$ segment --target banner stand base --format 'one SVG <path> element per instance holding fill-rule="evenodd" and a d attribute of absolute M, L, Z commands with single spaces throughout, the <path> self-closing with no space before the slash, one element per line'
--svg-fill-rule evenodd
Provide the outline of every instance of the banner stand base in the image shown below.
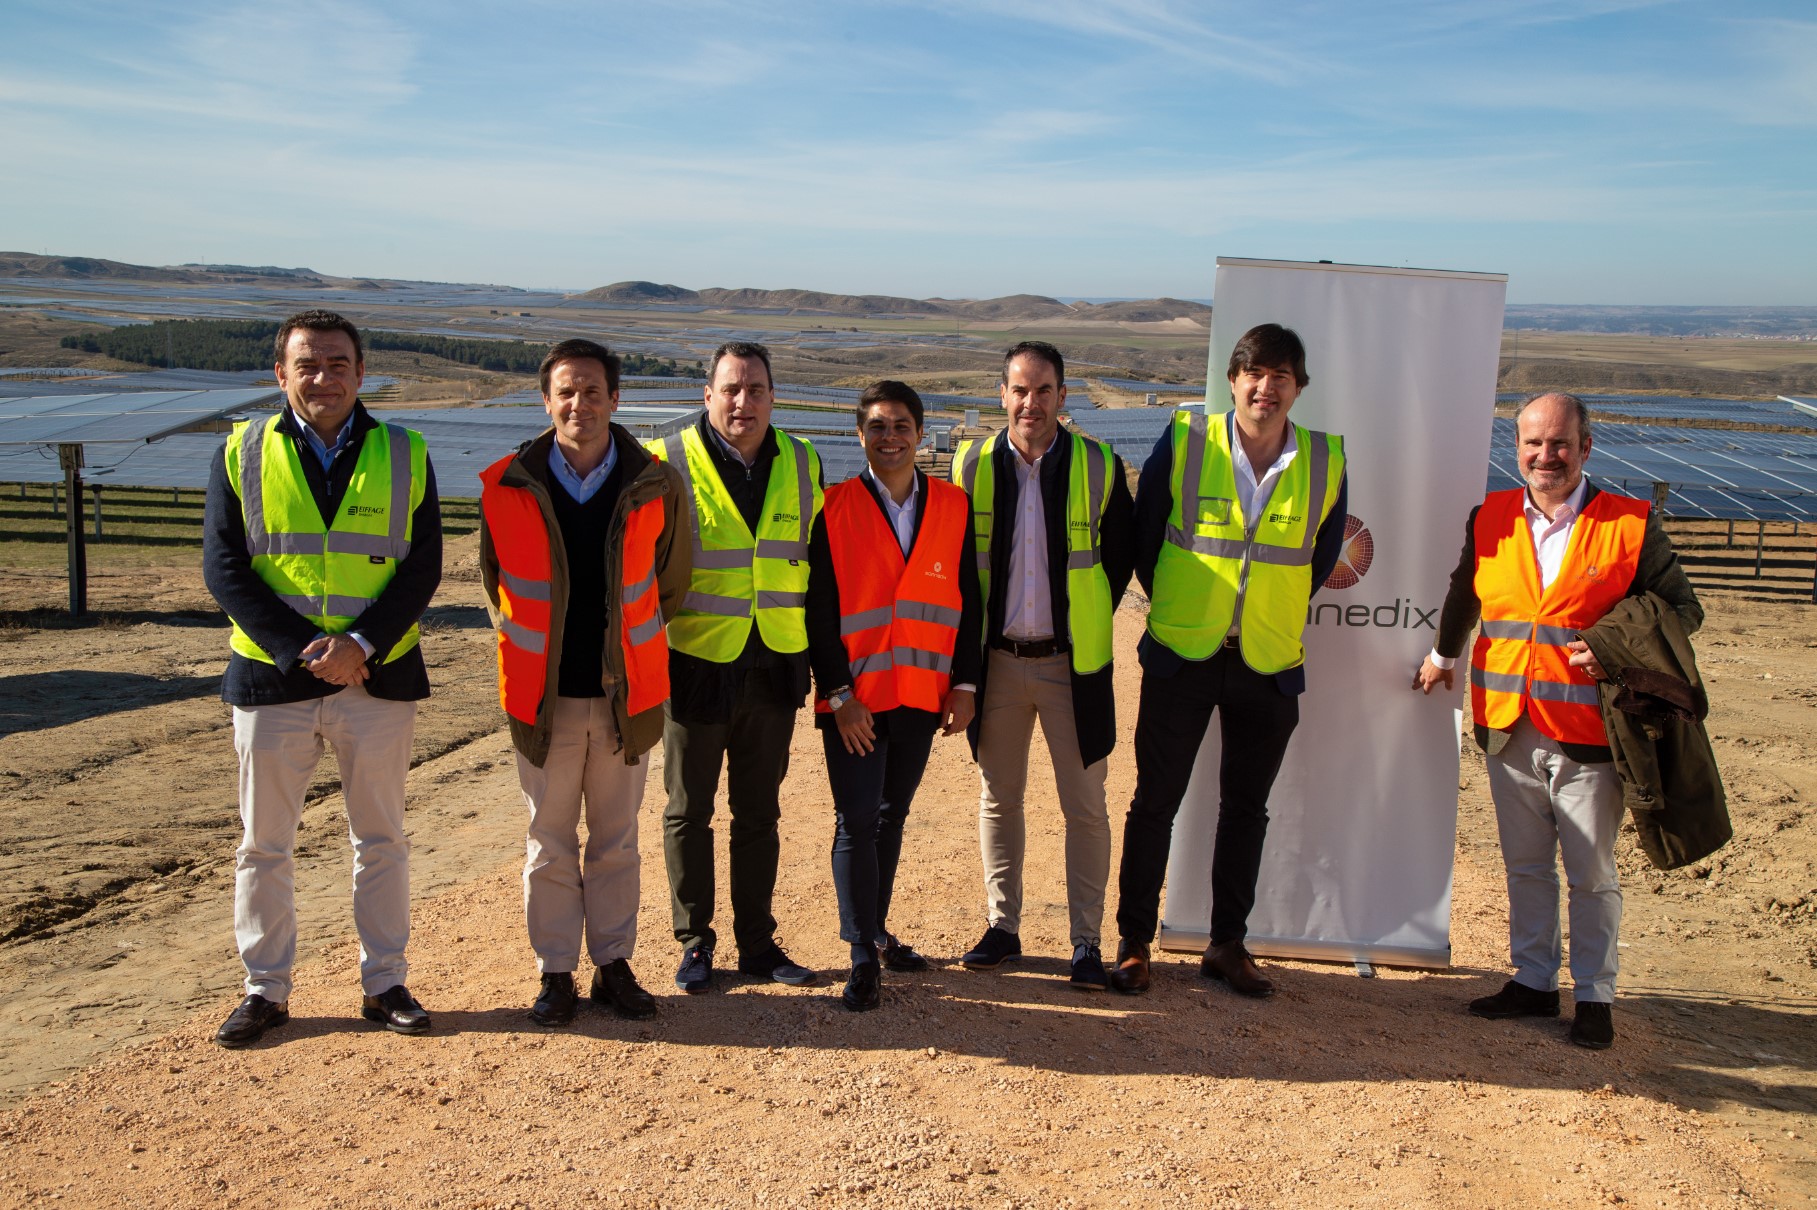
<path fill-rule="evenodd" d="M 1360 942 L 1328 942 L 1299 938 L 1273 938 L 1251 935 L 1243 943 L 1254 956 L 1285 959 L 1336 962 L 1357 965 L 1360 975 L 1364 966 L 1382 966 L 1444 970 L 1452 965 L 1449 945 L 1439 948 Z M 1178 929 L 1162 924 L 1158 946 L 1165 951 L 1202 953 L 1209 944 L 1209 933 L 1204 929 Z M 1372 971 L 1363 977 L 1372 977 Z"/>

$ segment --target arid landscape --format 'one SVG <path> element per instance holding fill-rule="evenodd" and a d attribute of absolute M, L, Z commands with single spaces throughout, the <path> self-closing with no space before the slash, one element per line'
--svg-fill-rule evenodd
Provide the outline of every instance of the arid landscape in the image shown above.
<path fill-rule="evenodd" d="M 1568 1046 L 1562 1021 L 1486 1023 L 1461 1010 L 1505 977 L 1501 873 L 1480 760 L 1465 746 L 1453 916 L 1454 967 L 1442 973 L 1272 962 L 1283 990 L 1270 1002 L 1241 1001 L 1198 977 L 1192 955 L 1168 956 L 1147 999 L 1083 995 L 1066 986 L 1059 816 L 1048 778 L 1032 780 L 1027 962 L 1006 974 L 967 973 L 954 960 L 982 928 L 973 771 L 958 740 L 940 744 L 913 813 L 892 925 L 937 961 L 928 974 L 887 977 L 883 1010 L 854 1017 L 836 1003 L 842 960 L 826 854 L 832 828 L 817 736 L 798 726 L 784 802 L 784 864 L 777 908 L 785 945 L 826 977 L 819 988 L 793 989 L 725 977 L 709 997 L 675 993 L 660 845 L 660 755 L 646 802 L 639 971 L 660 1000 L 656 1020 L 630 1024 L 587 1008 L 573 1029 L 543 1033 L 523 1016 L 536 981 L 519 914 L 522 810 L 496 697 L 471 536 L 455 540 L 424 640 L 437 695 L 421 713 L 410 797 L 415 899 L 412 986 L 436 1016 L 430 1036 L 401 1039 L 359 1021 L 344 828 L 332 759 L 324 762 L 305 821 L 298 872 L 304 943 L 291 1023 L 247 1051 L 221 1051 L 209 1037 L 239 993 L 229 916 L 235 814 L 229 716 L 214 694 L 227 639 L 190 558 L 116 567 L 96 548 L 88 625 L 63 621 L 59 569 L 19 570 L 0 593 L 4 735 L 0 733 L 0 1082 L 0 1202 L 24 1205 L 183 1205 L 253 1200 L 277 1206 L 815 1205 L 1004 1206 L 1806 1205 L 1817 1199 L 1817 815 L 1817 647 L 1810 606 L 1714 592 L 1699 650 L 1738 838 L 1708 863 L 1662 875 L 1623 841 L 1627 910 L 1615 1049 L 1597 1054 Z M 1133 699 L 1140 600 L 1119 613 L 1120 678 Z M 1111 760 L 1111 797 L 1119 818 L 1133 779 L 1126 743 Z"/>
<path fill-rule="evenodd" d="M 410 985 L 435 1016 L 426 1039 L 391 1036 L 360 1021 L 344 820 L 332 755 L 319 768 L 298 849 L 303 942 L 291 1023 L 244 1052 L 218 1049 L 210 1036 L 240 992 L 229 913 L 237 814 L 229 713 L 216 697 L 228 632 L 200 582 L 196 494 L 110 489 L 109 539 L 90 545 L 89 618 L 67 619 L 59 524 L 45 487 L 1 499 L 9 570 L 0 605 L 0 1204 L 538 1207 L 561 1203 L 649 1206 L 1717 1206 L 1817 1204 L 1817 607 L 1808 602 L 1814 535 L 1778 524 L 1762 538 L 1712 521 L 1675 527 L 1717 578 L 1698 649 L 1737 838 L 1708 862 L 1662 874 L 1622 842 L 1626 911 L 1615 1049 L 1597 1054 L 1567 1045 L 1564 1021 L 1481 1022 L 1462 1008 L 1506 977 L 1505 893 L 1481 758 L 1463 746 L 1450 968 L 1439 972 L 1269 961 L 1283 990 L 1269 1002 L 1243 1001 L 1198 977 L 1195 955 L 1167 955 L 1148 998 L 1093 997 L 1067 987 L 1061 823 L 1050 777 L 1033 777 L 1024 963 L 999 974 L 965 972 L 955 960 L 983 928 L 974 771 L 959 740 L 938 745 L 910 823 L 892 927 L 936 960 L 929 973 L 886 977 L 883 1010 L 854 1017 L 836 1002 L 843 961 L 827 858 L 832 821 L 818 737 L 801 722 L 783 800 L 782 941 L 824 980 L 800 990 L 723 976 L 716 995 L 678 994 L 660 847 L 661 753 L 644 806 L 640 973 L 661 1005 L 656 1020 L 631 1024 L 586 1008 L 573 1029 L 544 1033 L 524 1017 L 536 978 L 520 915 L 523 811 L 498 702 L 469 501 L 448 501 L 448 572 L 423 628 L 435 695 L 420 714 L 410 788 L 415 918 Z M 623 283 L 572 309 L 453 299 L 450 328 L 536 341 L 574 326 L 614 341 L 685 342 L 712 321 L 775 339 L 779 377 L 853 385 L 886 370 L 936 390 L 989 391 L 1001 342 L 1028 335 L 1057 339 L 1096 374 L 1202 377 L 1206 334 L 1201 310 L 1055 315 L 1050 300 L 1000 300 L 902 317 L 906 301 L 700 291 L 624 311 L 646 283 Z M 1507 333 L 1501 382 L 1762 394 L 1761 383 L 1817 383 L 1817 342 L 1576 331 Z M 56 305 L 0 308 L 0 365 L 117 365 L 60 347 L 62 336 L 90 329 L 65 306 L 135 314 L 134 287 L 203 313 L 272 281 L 188 267 L 147 283 L 30 285 Z M 465 401 L 523 388 L 523 379 L 407 353 L 372 357 L 402 402 Z M 1140 598 L 1118 614 L 1122 745 L 1110 762 L 1113 818 L 1129 799 Z M 421 321 L 422 291 L 326 279 L 298 287 L 358 298 L 362 323 Z M 1101 406 L 1142 403 L 1140 392 L 1105 387 Z M 1766 542 L 1770 577 L 1754 581 L 1755 540 Z M 863 312 L 834 320 L 790 312 L 801 307 Z"/>

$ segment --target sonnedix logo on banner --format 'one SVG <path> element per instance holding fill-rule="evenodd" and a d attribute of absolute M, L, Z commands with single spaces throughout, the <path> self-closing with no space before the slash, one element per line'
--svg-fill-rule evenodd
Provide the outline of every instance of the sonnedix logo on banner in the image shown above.
<path fill-rule="evenodd" d="M 1377 605 L 1361 603 L 1345 605 L 1316 601 L 1308 607 L 1308 625 L 1436 630 L 1437 607 L 1426 609 L 1415 606 L 1410 598 L 1395 597 L 1391 602 Z M 1343 543 L 1336 566 L 1324 584 L 1324 590 L 1348 590 L 1359 584 L 1368 573 L 1375 553 L 1374 537 L 1362 520 L 1354 515 L 1347 515 Z"/>

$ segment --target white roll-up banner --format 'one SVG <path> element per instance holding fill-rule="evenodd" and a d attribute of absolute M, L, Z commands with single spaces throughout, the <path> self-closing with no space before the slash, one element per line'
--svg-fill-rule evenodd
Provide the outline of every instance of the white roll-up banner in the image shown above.
<path fill-rule="evenodd" d="M 1430 967 L 1450 964 L 1449 925 L 1459 768 L 1459 721 L 1455 706 L 1410 690 L 1415 669 L 1434 641 L 1439 610 L 1460 549 L 1466 517 L 1484 494 L 1507 279 L 1506 275 L 1218 258 L 1214 292 L 1206 406 L 1215 416 L 1232 407 L 1227 373 L 1229 354 L 1243 332 L 1269 321 L 1295 329 L 1306 346 L 1310 382 L 1291 409 L 1293 422 L 1343 436 L 1349 462 L 1347 538 L 1337 571 L 1312 600 L 1305 632 L 1307 690 L 1300 700 L 1300 719 L 1269 801 L 1269 826 L 1247 944 L 1257 954 Z M 1218 809 L 1219 719 L 1214 715 L 1176 824 L 1168 869 L 1160 945 L 1172 949 L 1201 949 L 1208 941 L 1212 844 Z"/>

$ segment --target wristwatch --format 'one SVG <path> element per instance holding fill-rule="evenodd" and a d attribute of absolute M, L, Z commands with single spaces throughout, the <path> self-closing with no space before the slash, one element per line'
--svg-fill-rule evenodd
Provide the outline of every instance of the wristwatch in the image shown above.
<path fill-rule="evenodd" d="M 837 711 L 853 698 L 852 686 L 847 685 L 836 689 L 827 695 L 827 700 L 830 710 Z"/>

